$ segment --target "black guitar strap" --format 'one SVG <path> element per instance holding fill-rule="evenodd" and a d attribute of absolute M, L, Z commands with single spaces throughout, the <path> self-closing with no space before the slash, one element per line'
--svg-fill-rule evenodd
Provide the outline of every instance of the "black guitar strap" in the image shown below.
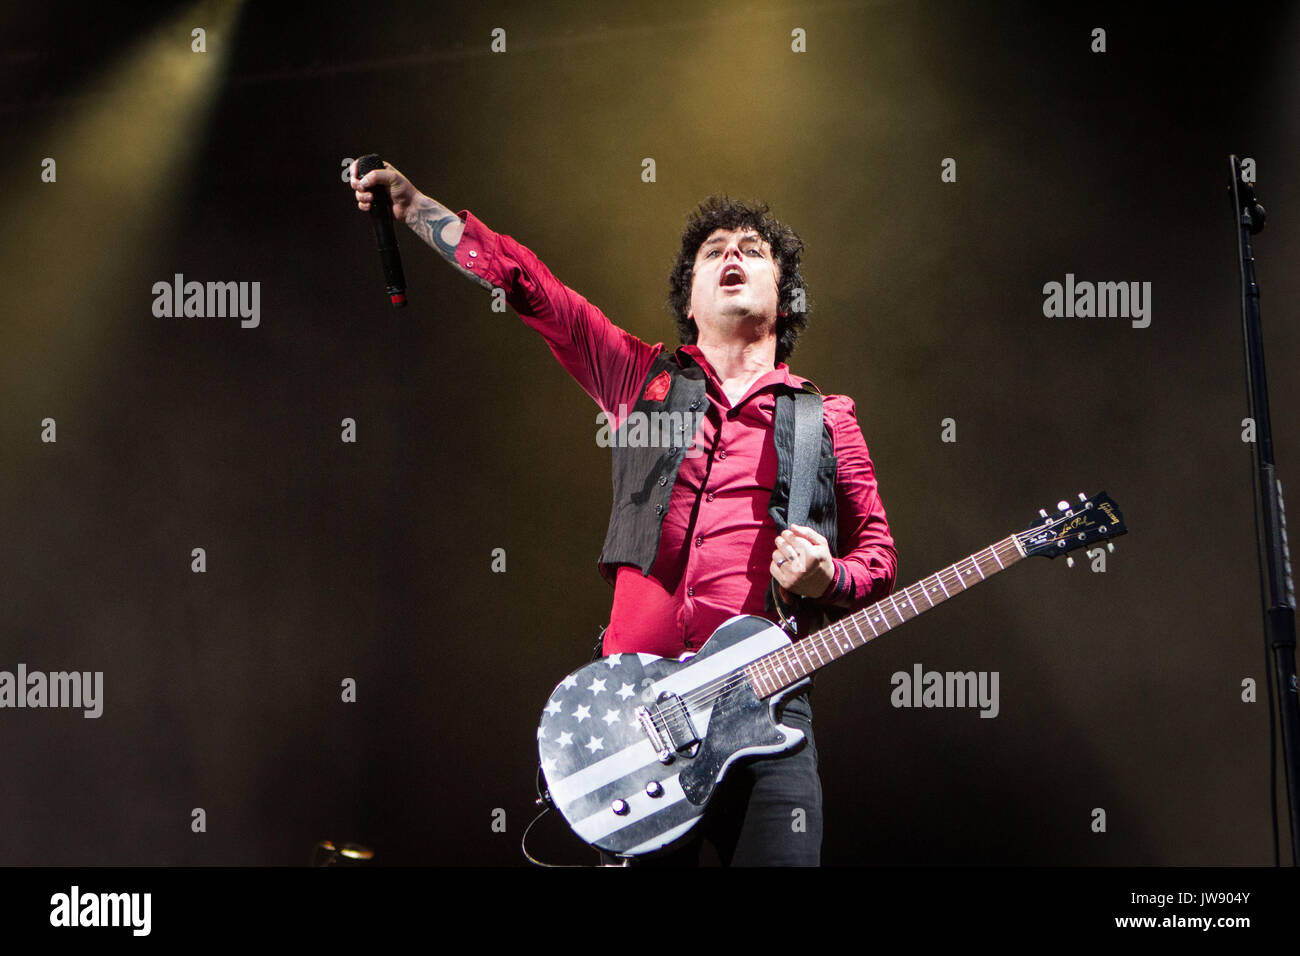
<path fill-rule="evenodd" d="M 806 525 L 821 450 L 823 423 L 823 409 L 822 396 L 815 391 L 801 390 L 791 396 L 794 402 L 793 450 L 788 501 L 786 513 L 787 525 L 794 524 Z M 786 629 L 793 633 L 793 616 L 802 599 L 796 595 L 793 605 L 782 602 L 774 578 L 770 586 L 773 592 L 773 600 L 783 620 L 789 618 Z"/>
<path fill-rule="evenodd" d="M 806 524 L 815 480 L 822 439 L 823 412 L 821 395 L 815 392 L 801 390 L 793 395 L 795 405 L 794 428 L 794 449 L 787 514 L 787 524 Z"/>

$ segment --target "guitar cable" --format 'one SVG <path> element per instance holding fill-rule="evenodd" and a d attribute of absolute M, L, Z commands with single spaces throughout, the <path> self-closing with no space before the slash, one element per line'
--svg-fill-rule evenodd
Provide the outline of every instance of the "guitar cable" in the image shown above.
<path fill-rule="evenodd" d="M 534 857 L 528 852 L 526 844 L 530 832 L 534 825 L 555 807 L 548 790 L 544 789 L 542 783 L 542 773 L 539 765 L 536 778 L 536 786 L 538 794 L 534 805 L 541 807 L 541 811 L 526 827 L 521 840 L 521 851 L 529 862 L 537 866 L 547 868 L 588 868 L 580 864 L 553 864 L 544 862 Z"/>
<path fill-rule="evenodd" d="M 533 826 L 555 807 L 548 790 L 543 784 L 542 768 L 539 763 L 535 778 L 535 785 L 537 796 L 534 802 L 536 806 L 541 808 L 541 812 L 528 824 L 521 839 L 521 851 L 527 860 L 534 865 L 546 868 L 588 868 L 581 864 L 553 864 L 544 862 L 534 857 L 528 852 L 526 844 L 528 836 Z M 599 660 L 603 655 L 603 637 L 606 627 L 602 625 L 597 635 L 592 660 Z"/>

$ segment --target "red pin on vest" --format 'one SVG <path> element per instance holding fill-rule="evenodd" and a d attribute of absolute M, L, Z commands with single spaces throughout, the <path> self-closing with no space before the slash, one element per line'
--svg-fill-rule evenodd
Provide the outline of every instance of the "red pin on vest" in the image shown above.
<path fill-rule="evenodd" d="M 406 297 L 405 280 L 393 224 L 391 201 L 387 187 L 377 183 L 368 188 L 374 197 L 369 210 L 386 282 L 386 291 L 394 307 L 404 307 L 407 303 Z M 369 154 L 357 159 L 357 177 L 361 178 L 371 171 L 384 168 L 384 163 L 377 154 Z"/>

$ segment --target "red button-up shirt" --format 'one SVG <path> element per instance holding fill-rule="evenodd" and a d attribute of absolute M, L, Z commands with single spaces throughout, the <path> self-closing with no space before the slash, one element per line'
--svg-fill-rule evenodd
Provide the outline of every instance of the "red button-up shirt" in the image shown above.
<path fill-rule="evenodd" d="M 708 408 L 694 437 L 698 454 L 688 454 L 681 464 L 662 528 L 657 558 L 647 577 L 630 564 L 618 568 L 610 623 L 604 635 L 604 653 L 642 652 L 670 658 L 699 649 L 718 626 L 737 613 L 769 616 L 764 608 L 777 529 L 766 511 L 778 468 L 772 436 L 776 393 L 780 384 L 799 386 L 805 381 L 782 363 L 758 379 L 733 407 L 704 354 L 693 344 L 677 349 L 678 362 L 695 362 L 705 371 Z M 465 228 L 455 255 L 460 265 L 505 292 L 508 303 L 545 339 L 557 359 L 606 413 L 613 429 L 635 405 L 653 360 L 664 350 L 663 344 L 650 345 L 611 323 L 601 310 L 559 281 L 531 251 L 507 235 L 492 232 L 467 210 L 461 213 Z M 867 447 L 851 399 L 827 394 L 822 405 L 837 459 L 836 495 L 839 557 L 835 557 L 836 579 L 820 601 L 842 601 L 857 610 L 885 597 L 894 586 L 897 558 Z"/>

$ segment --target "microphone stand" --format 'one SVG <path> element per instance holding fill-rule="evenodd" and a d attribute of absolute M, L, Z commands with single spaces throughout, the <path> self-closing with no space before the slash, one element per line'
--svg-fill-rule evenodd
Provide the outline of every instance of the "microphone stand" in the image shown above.
<path fill-rule="evenodd" d="M 1282 486 L 1275 473 L 1259 306 L 1259 290 L 1255 280 L 1251 236 L 1264 229 L 1265 211 L 1256 200 L 1252 184 L 1243 180 L 1240 161 L 1232 154 L 1230 198 L 1237 231 L 1244 352 L 1250 416 L 1256 428 L 1252 451 L 1257 551 L 1263 555 L 1259 560 L 1266 646 L 1272 655 L 1272 678 L 1275 683 L 1282 730 L 1283 756 L 1286 773 L 1293 867 L 1300 861 L 1300 708 L 1297 696 L 1295 617 L 1296 599 L 1287 539 Z M 1276 835 L 1276 759 L 1270 748 L 1270 774 L 1274 829 Z M 1272 685 L 1270 683 L 1270 743 L 1273 743 Z"/>

